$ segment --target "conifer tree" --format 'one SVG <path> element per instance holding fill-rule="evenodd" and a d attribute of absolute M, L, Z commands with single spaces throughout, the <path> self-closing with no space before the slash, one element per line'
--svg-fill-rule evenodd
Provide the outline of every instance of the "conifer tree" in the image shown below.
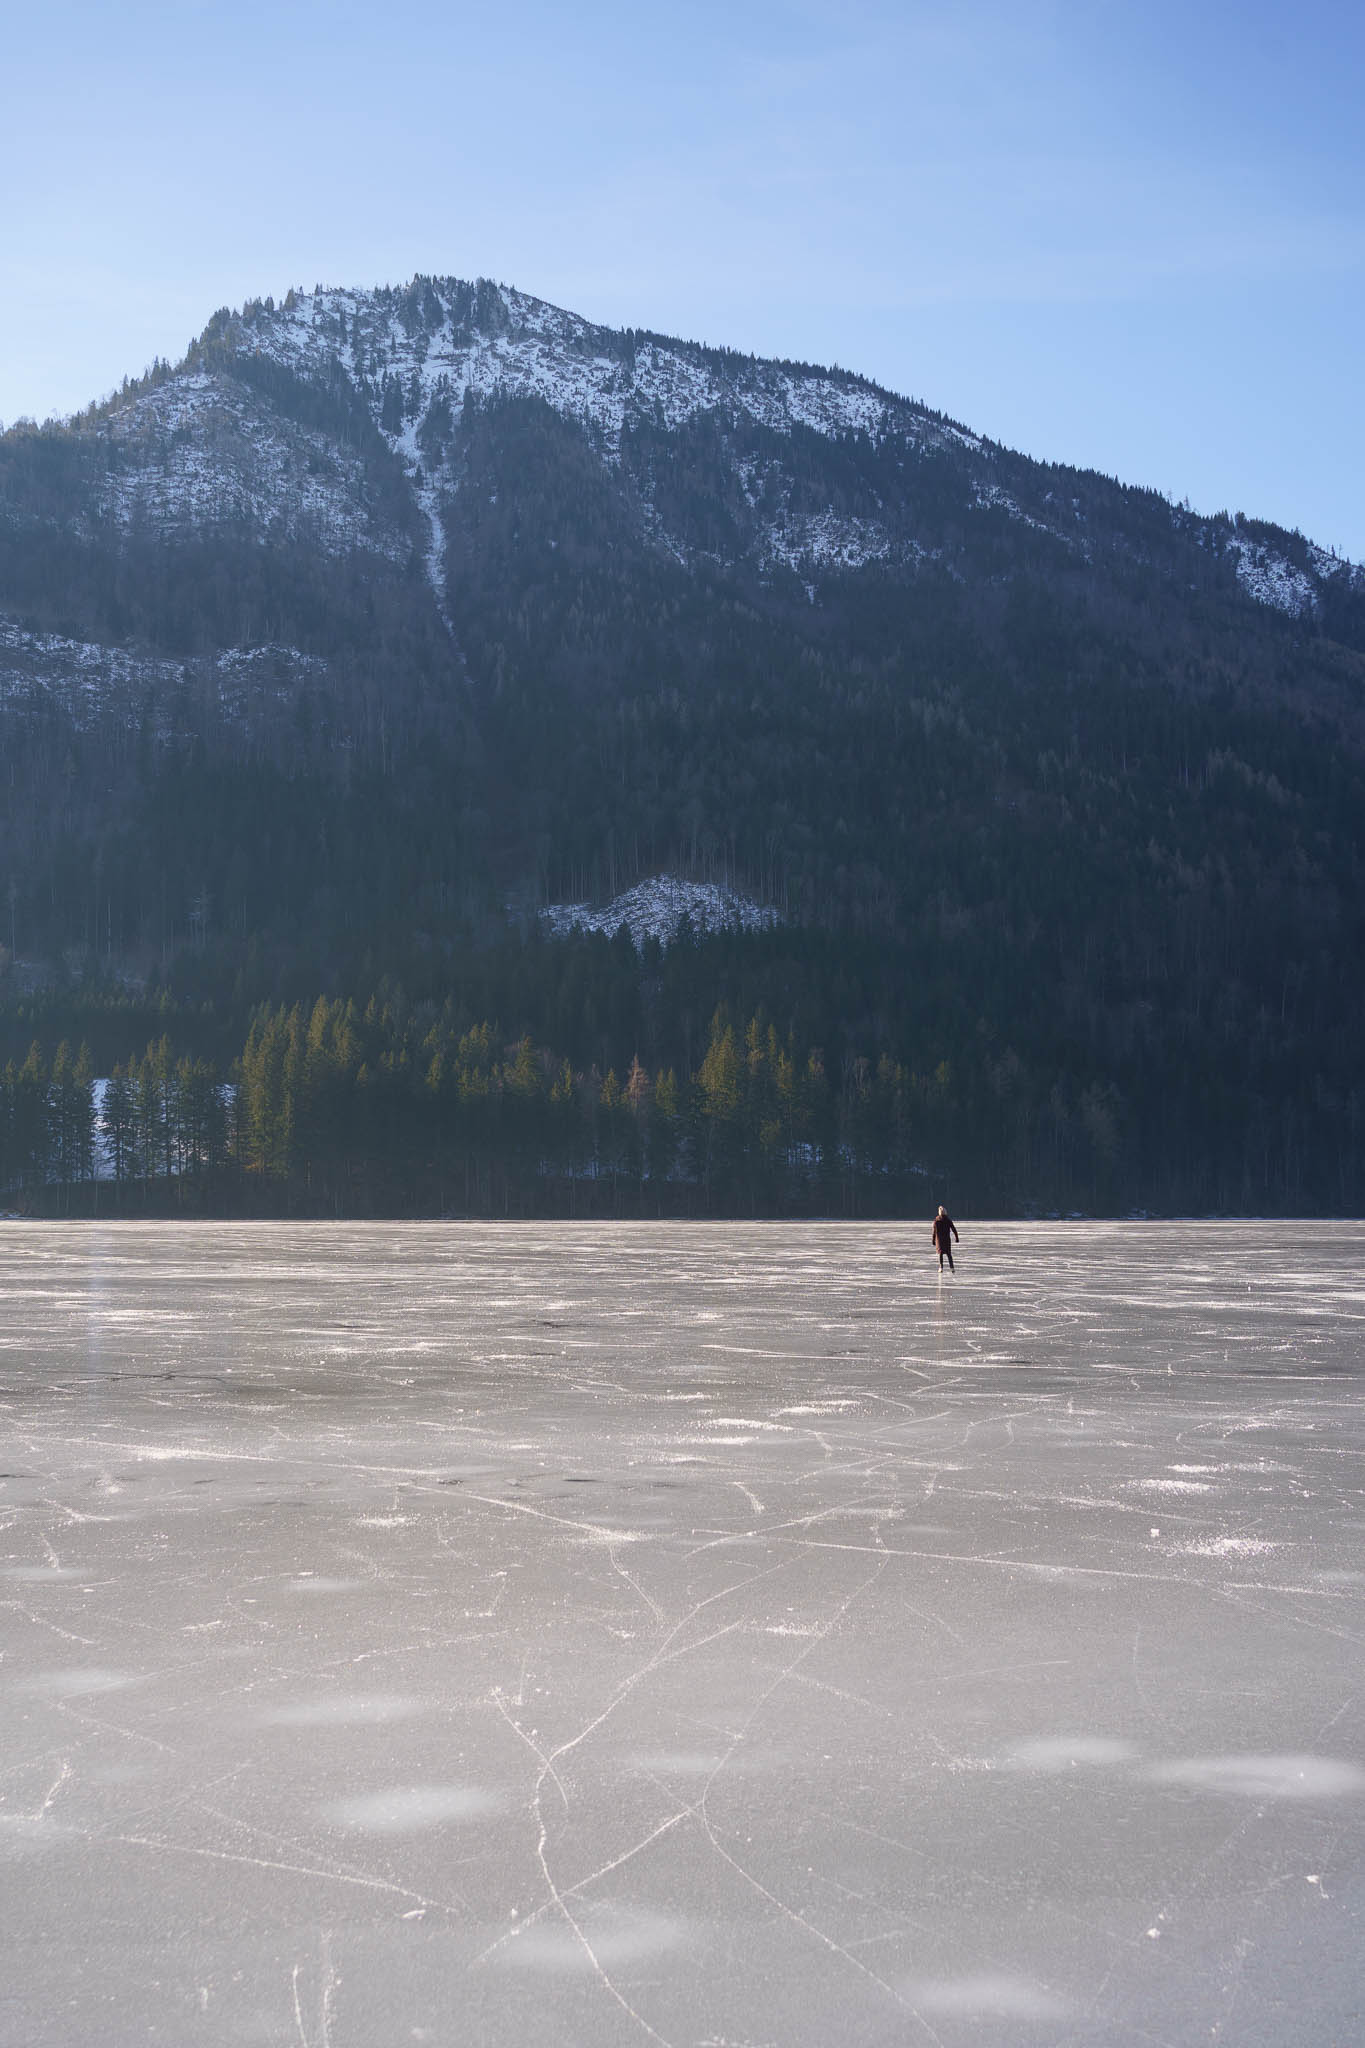
<path fill-rule="evenodd" d="M 51 1158 L 51 1138 L 48 1098 L 48 1071 L 38 1040 L 33 1040 L 21 1067 L 14 1074 L 12 1088 L 12 1154 L 14 1180 L 22 1187 L 31 1189 L 43 1185 L 49 1177 Z"/>
<path fill-rule="evenodd" d="M 116 1185 L 121 1185 L 138 1173 L 134 1092 L 129 1083 L 126 1068 L 117 1063 L 105 1084 L 99 1120 L 106 1153 Z"/>
<path fill-rule="evenodd" d="M 723 1004 L 713 1017 L 709 1044 L 697 1076 L 698 1104 L 701 1120 L 703 1182 L 709 1194 L 728 1192 L 740 1149 L 741 1090 L 741 1059 L 734 1031 Z"/>

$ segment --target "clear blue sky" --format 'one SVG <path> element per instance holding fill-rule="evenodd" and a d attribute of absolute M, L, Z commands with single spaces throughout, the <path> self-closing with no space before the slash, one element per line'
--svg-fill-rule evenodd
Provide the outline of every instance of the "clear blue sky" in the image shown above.
<path fill-rule="evenodd" d="M 1213 511 L 1226 507 L 1277 519 L 1365 561 L 1365 11 L 1356 0 L 1181 0 L 960 0 L 736 0 L 674 4 L 324 0 L 47 0 L 6 15 L 0 169 L 0 419 L 71 411 L 160 355 L 177 357 L 216 307 L 298 284 L 400 282 L 415 271 L 494 276 L 611 325 L 633 325 L 855 368 L 1030 453 L 1095 466 Z"/>

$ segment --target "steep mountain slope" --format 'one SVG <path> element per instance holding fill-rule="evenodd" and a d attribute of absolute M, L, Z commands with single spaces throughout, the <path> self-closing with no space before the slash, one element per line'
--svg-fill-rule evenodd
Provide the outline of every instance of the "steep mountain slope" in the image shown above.
<path fill-rule="evenodd" d="M 885 1052 L 956 1071 L 961 1125 L 984 1147 L 993 1121 L 1020 1124 L 1014 1192 L 1039 1173 L 1046 1129 L 1085 1133 L 1096 1187 L 1146 1189 L 1166 1158 L 1260 1147 L 1264 1183 L 1339 1203 L 1358 1185 L 1355 1061 L 1365 927 L 1365 574 L 1296 534 L 1239 517 L 1206 518 L 1105 477 L 1028 460 L 848 372 L 754 359 L 638 331 L 610 332 L 502 286 L 419 277 L 402 290 L 312 292 L 216 315 L 190 352 L 72 421 L 0 435 L 0 729 L 7 938 L 35 978 L 152 974 L 220 1006 L 391 974 L 434 990 L 500 941 L 504 903 L 602 902 L 661 872 L 737 887 L 785 921 L 715 959 L 714 996 L 739 1000 L 740 983 L 834 1058 Z M 571 947 L 572 1000 L 547 965 L 509 973 L 500 1022 L 541 1035 L 574 1060 L 629 1061 L 624 1033 L 665 1028 L 602 994 L 611 975 Z"/>
<path fill-rule="evenodd" d="M 1338 639 L 1359 640 L 1365 608 L 1365 574 L 1296 535 L 1230 518 L 1199 519 L 1150 494 L 1021 458 L 850 373 L 756 360 L 644 333 L 608 331 L 505 287 L 420 278 L 404 291 L 320 291 L 217 315 L 177 371 L 164 366 L 63 430 L 14 429 L 5 439 L 6 600 L 33 601 L 45 578 L 23 555 L 37 544 L 49 559 L 56 540 L 96 552 L 182 548 L 241 536 L 381 571 L 420 560 L 440 611 L 460 570 L 445 529 L 452 502 L 470 482 L 472 420 L 487 412 L 551 413 L 572 428 L 633 534 L 681 564 L 802 577 L 811 602 L 821 576 L 879 563 L 905 570 L 941 562 L 965 575 L 988 561 L 1005 532 L 1022 559 L 1099 570 L 1124 557 L 1195 586 L 1328 624 Z M 179 622 L 130 618 L 170 642 Z"/>
<path fill-rule="evenodd" d="M 426 560 L 439 598 L 448 572 L 443 505 L 462 477 L 454 421 L 468 401 L 539 401 L 578 427 L 631 497 L 645 531 L 684 562 L 709 551 L 727 566 L 851 569 L 876 560 L 913 564 L 951 551 L 953 521 L 1000 513 L 1084 561 L 1118 538 L 1124 494 L 1066 493 L 1049 472 L 851 374 L 755 360 L 647 334 L 615 334 L 512 290 L 419 279 L 403 293 L 316 292 L 256 319 L 245 336 L 224 321 L 200 345 L 210 359 L 216 338 L 325 386 L 341 367 L 400 460 L 431 531 Z M 1172 525 L 1226 564 L 1251 599 L 1299 617 L 1320 612 L 1326 595 L 1365 587 L 1349 564 L 1291 535 L 1175 516 Z M 677 452 L 700 445 L 714 458 L 706 498 L 712 521 L 724 505 L 727 547 L 705 548 L 723 533 L 702 534 L 678 487 Z M 827 450 L 807 445 L 810 436 L 830 444 L 858 443 L 856 458 L 831 476 Z M 921 470 L 944 456 L 954 484 L 926 489 Z M 865 460 L 872 450 L 891 452 L 879 470 Z"/>

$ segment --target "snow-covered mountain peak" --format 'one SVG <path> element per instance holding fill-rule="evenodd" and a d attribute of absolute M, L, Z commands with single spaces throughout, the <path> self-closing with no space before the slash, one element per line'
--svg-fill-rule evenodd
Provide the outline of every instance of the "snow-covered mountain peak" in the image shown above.
<path fill-rule="evenodd" d="M 1191 540 L 1204 551 L 1223 595 L 1332 628 L 1343 607 L 1358 604 L 1365 573 L 1273 525 L 1199 516 L 1164 501 L 1131 519 L 1121 486 L 1030 462 L 849 371 L 755 357 L 634 329 L 615 331 L 502 283 L 419 276 L 403 287 L 323 287 L 218 313 L 178 369 L 164 366 L 73 426 L 105 440 L 80 517 L 88 536 L 108 522 L 126 534 L 184 543 L 213 533 L 358 559 L 365 574 L 406 576 L 418 564 L 459 658 L 471 560 L 483 545 L 527 549 L 522 503 L 541 514 L 534 549 L 555 550 L 539 463 L 563 463 L 567 442 L 553 421 L 526 406 L 547 408 L 581 437 L 613 509 L 594 546 L 644 550 L 687 571 L 731 574 L 821 603 L 860 572 L 884 581 L 935 575 L 966 583 L 1024 569 L 1050 576 L 1098 573 L 1106 553 L 1196 588 L 1176 559 Z"/>
<path fill-rule="evenodd" d="M 978 438 L 850 373 L 757 359 L 654 335 L 611 330 L 502 284 L 419 278 L 401 290 L 322 289 L 290 296 L 279 309 L 248 307 L 236 328 L 239 349 L 316 373 L 338 360 L 381 409 L 385 390 L 398 381 L 404 418 L 420 420 L 438 395 L 458 406 L 466 394 L 536 396 L 593 431 L 609 454 L 618 451 L 623 430 L 634 415 L 674 430 L 700 412 L 743 415 L 782 435 L 802 427 L 823 435 L 909 433 L 920 440 L 980 448 Z M 387 431 L 397 440 L 391 405 Z"/>
<path fill-rule="evenodd" d="M 468 400 L 535 399 L 581 428 L 609 468 L 622 466 L 624 438 L 632 431 L 673 434 L 706 417 L 751 439 L 755 432 L 775 437 L 778 449 L 804 431 L 830 440 L 856 436 L 926 454 L 943 449 L 991 461 L 986 444 L 960 427 L 849 372 L 752 357 L 647 333 L 608 329 L 504 284 L 418 277 L 405 287 L 318 289 L 215 317 L 198 350 L 208 360 L 211 341 L 239 357 L 272 360 L 312 383 L 333 384 L 339 373 L 360 396 L 402 467 L 426 526 L 425 567 L 442 616 L 446 616 L 446 508 L 460 481 L 447 453 L 451 426 Z M 769 470 L 782 472 L 743 549 L 760 574 L 782 564 L 803 576 L 898 555 L 911 562 L 925 550 L 895 544 L 867 513 L 804 505 L 792 461 L 779 456 Z M 636 478 L 646 528 L 653 541 L 685 564 L 690 549 L 655 513 L 651 480 Z"/>

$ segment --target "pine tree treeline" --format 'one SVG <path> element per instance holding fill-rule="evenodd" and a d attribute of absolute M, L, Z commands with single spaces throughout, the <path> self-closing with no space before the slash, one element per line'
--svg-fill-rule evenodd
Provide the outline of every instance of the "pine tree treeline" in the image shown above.
<path fill-rule="evenodd" d="M 932 954 L 806 929 L 680 937 L 670 946 L 584 932 L 559 941 L 506 933 L 448 953 L 431 947 L 371 961 L 356 994 L 313 995 L 291 955 L 248 945 L 226 963 L 190 950 L 167 981 L 140 989 L 109 976 L 0 999 L 0 1203 L 38 1207 L 316 1214 L 893 1214 L 918 1211 L 928 1190 L 974 1213 L 1358 1214 L 1365 1205 L 1365 1093 L 1356 1076 L 1354 1010 L 1346 1003 L 1312 1031 L 1318 1058 L 1303 1060 L 1293 1024 L 1314 998 L 1310 981 L 1288 977 L 1255 1014 L 1217 995 L 1168 1008 L 1098 997 L 1093 979 L 1020 974 L 1010 948 L 988 951 L 966 927 Z M 1217 921 L 1208 914 L 1186 934 L 1214 974 L 1223 957 Z M 105 1078 L 101 1118 L 90 1139 L 92 1073 Z M 90 1180 L 93 1141 L 103 1180 Z"/>
<path fill-rule="evenodd" d="M 0 1074 L 0 1186 L 29 1191 L 53 1182 L 62 1191 L 93 1176 L 95 1136 L 94 1092 L 89 1050 L 84 1044 L 74 1056 L 70 1044 L 63 1040 L 49 1063 L 35 1041 L 22 1063 L 10 1061 Z"/>
<path fill-rule="evenodd" d="M 49 1061 L 36 1040 L 21 1063 L 11 1060 L 0 1072 L 0 1193 L 41 1204 L 55 1196 L 60 1207 L 69 1209 L 74 1189 L 108 1177 L 117 1188 L 175 1182 L 199 1190 L 226 1167 L 229 1159 L 228 1115 L 232 1098 L 207 1060 L 174 1055 L 164 1035 L 141 1055 L 113 1068 L 98 1103 L 89 1046 L 60 1043 Z"/>
<path fill-rule="evenodd" d="M 526 1035 L 508 1044 L 488 1022 L 461 1030 L 449 1003 L 435 1017 L 407 1012 L 403 1002 L 319 998 L 312 1004 L 262 1008 L 226 1078 L 207 1060 L 174 1055 L 166 1036 L 112 1071 L 97 1102 L 88 1047 L 59 1046 L 49 1062 L 38 1044 L 0 1073 L 0 1188 L 34 1206 L 71 1206 L 74 1189 L 97 1181 L 106 1201 L 134 1210 L 154 1190 L 160 1205 L 318 1213 L 829 1213 L 922 1202 L 925 1168 L 913 1152 L 920 1111 L 942 1095 L 946 1076 L 919 1077 L 891 1059 L 850 1058 L 831 1076 L 819 1049 L 800 1046 L 759 1012 L 737 1027 L 724 1004 L 714 1014 L 705 1051 L 694 1074 L 640 1063 L 585 1071 Z"/>

